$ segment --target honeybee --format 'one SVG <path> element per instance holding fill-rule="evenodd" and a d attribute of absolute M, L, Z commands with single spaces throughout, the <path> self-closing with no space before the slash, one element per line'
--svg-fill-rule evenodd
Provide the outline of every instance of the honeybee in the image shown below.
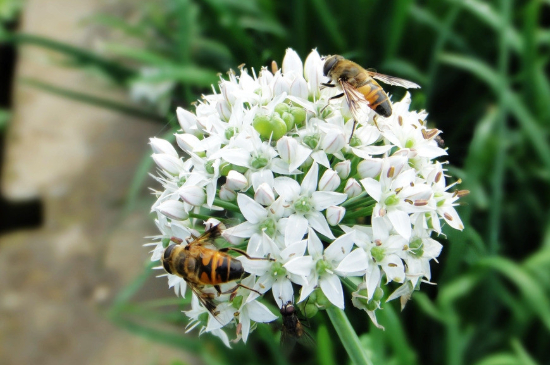
<path fill-rule="evenodd" d="M 296 309 L 291 301 L 289 301 L 280 308 L 280 312 L 282 317 L 281 342 L 281 346 L 288 351 L 295 345 L 296 341 L 298 341 L 305 345 L 310 347 L 314 346 L 315 341 L 313 339 L 306 331 L 303 325 L 298 318 L 296 311 Z"/>
<path fill-rule="evenodd" d="M 412 82 L 402 79 L 366 70 L 355 62 L 346 59 L 339 55 L 333 55 L 326 58 L 323 68 L 323 73 L 331 79 L 331 82 L 322 84 L 323 86 L 332 87 L 338 86 L 343 92 L 330 98 L 329 101 L 335 99 L 345 96 L 349 108 L 354 118 L 353 132 L 355 129 L 356 124 L 364 119 L 364 107 L 367 106 L 383 117 L 389 117 L 392 113 L 392 107 L 389 98 L 382 88 L 374 79 L 379 80 L 387 84 L 407 88 L 420 88 L 420 86 Z"/>
<path fill-rule="evenodd" d="M 218 294 L 234 294 L 240 286 L 262 295 L 257 291 L 238 282 L 233 288 L 222 292 L 219 285 L 238 280 L 245 274 L 241 261 L 226 253 L 230 251 L 235 251 L 252 260 L 265 260 L 261 258 L 251 258 L 246 252 L 232 247 L 217 249 L 213 245 L 215 239 L 221 235 L 220 223 L 205 231 L 200 237 L 194 239 L 186 245 L 180 245 L 184 241 L 173 236 L 170 240 L 176 243 L 166 247 L 162 256 L 162 264 L 167 273 L 182 277 L 187 283 L 203 305 L 215 318 L 218 314 L 214 300 L 214 294 L 203 292 L 203 288 L 207 285 L 212 285 L 216 290 Z"/>

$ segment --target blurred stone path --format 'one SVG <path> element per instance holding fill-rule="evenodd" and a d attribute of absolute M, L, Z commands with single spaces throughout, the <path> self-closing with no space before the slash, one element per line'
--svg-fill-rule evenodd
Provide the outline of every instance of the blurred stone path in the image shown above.
<path fill-rule="evenodd" d="M 148 138 L 160 132 L 161 126 L 65 99 L 16 83 L 14 93 L 14 117 L 8 132 L 1 184 L 4 197 L 15 201 L 38 197 L 44 205 L 44 225 L 32 231 L 18 231 L 0 237 L 0 365 L 127 364 L 168 364 L 174 359 L 187 360 L 181 352 L 141 339 L 114 326 L 102 317 L 101 312 L 119 289 L 141 272 L 148 255 L 142 237 L 157 233 L 144 205 L 124 218 L 121 214 L 125 197 L 138 163 L 149 150 Z M 114 5 L 115 1 L 89 0 L 28 0 L 21 24 L 21 31 L 48 37 L 91 49 L 100 35 L 82 25 L 82 19 Z M 116 100 L 127 102 L 122 92 L 110 89 L 106 82 L 90 74 L 60 66 L 56 55 L 34 47 L 25 47 L 19 52 L 17 77 L 31 77 L 50 83 Z M 151 280 L 140 295 L 155 299 L 169 295 L 165 280 Z"/>

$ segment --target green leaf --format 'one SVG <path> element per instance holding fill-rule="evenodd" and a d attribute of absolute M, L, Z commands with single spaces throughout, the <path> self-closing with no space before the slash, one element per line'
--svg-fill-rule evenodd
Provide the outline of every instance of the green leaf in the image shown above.
<path fill-rule="evenodd" d="M 95 54 L 89 51 L 60 42 L 40 36 L 23 33 L 14 33 L 7 36 L 5 41 L 11 42 L 22 45 L 32 45 L 41 47 L 61 53 L 72 58 L 82 66 L 91 66 L 99 68 L 112 78 L 118 82 L 122 82 L 135 75 L 135 71 L 117 62 L 106 59 Z"/>
<path fill-rule="evenodd" d="M 31 78 L 24 78 L 19 80 L 25 84 L 53 94 L 88 104 L 126 114 L 135 117 L 156 121 L 165 122 L 165 118 L 155 113 L 148 111 L 139 109 L 130 105 L 123 104 L 91 95 L 53 85 Z"/>
<path fill-rule="evenodd" d="M 533 279 L 531 275 L 527 271 L 508 259 L 501 257 L 491 257 L 480 261 L 479 264 L 482 267 L 486 267 L 494 269 L 514 283 L 526 299 L 526 303 L 531 306 L 532 310 L 537 313 L 545 326 L 550 330 L 550 301 L 537 281 Z"/>

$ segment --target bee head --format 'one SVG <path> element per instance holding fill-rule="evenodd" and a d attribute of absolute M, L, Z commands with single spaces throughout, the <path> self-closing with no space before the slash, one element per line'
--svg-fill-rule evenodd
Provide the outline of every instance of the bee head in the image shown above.
<path fill-rule="evenodd" d="M 329 74 L 333 67 L 340 61 L 344 59 L 342 56 L 338 55 L 333 55 L 326 58 L 323 68 L 323 72 L 324 76 L 329 76 Z"/>
<path fill-rule="evenodd" d="M 173 251 L 176 246 L 176 244 L 170 244 L 165 250 L 163 254 L 162 261 L 163 266 L 167 273 L 168 272 L 169 274 L 173 274 L 173 273 L 170 267 L 170 258 Z"/>

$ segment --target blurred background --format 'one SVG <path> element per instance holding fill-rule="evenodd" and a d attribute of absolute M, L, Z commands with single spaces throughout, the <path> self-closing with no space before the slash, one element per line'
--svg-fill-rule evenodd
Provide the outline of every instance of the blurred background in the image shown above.
<path fill-rule="evenodd" d="M 375 329 L 366 314 L 347 305 L 346 311 L 375 364 L 418 364 L 479 365 L 550 364 L 550 89 L 550 2 L 546 0 L 428 0 L 360 1 L 296 0 L 281 2 L 266 0 L 26 0 L 0 0 L 0 364 L 324 364 L 347 364 L 346 354 L 323 312 L 313 319 L 310 330 L 318 345 L 312 349 L 298 345 L 288 359 L 280 352 L 278 324 L 259 326 L 245 347 L 241 343 L 228 351 L 216 337 L 185 334 L 186 317 L 179 311 L 188 308 L 189 298 L 177 298 L 151 270 L 144 237 L 158 234 L 148 210 L 153 200 L 146 187 L 157 185 L 147 174 L 154 171 L 148 137 L 170 138 L 176 129 L 175 106 L 193 110 L 191 103 L 218 81 L 216 74 L 245 63 L 256 70 L 276 59 L 280 63 L 288 46 L 305 58 L 313 47 L 321 54 L 341 54 L 367 67 L 419 83 L 423 89 L 412 91 L 413 109 L 428 109 L 430 123 L 441 130 L 449 153 L 449 173 L 463 181 L 460 188 L 472 191 L 458 210 L 467 228 L 462 232 L 448 231 L 438 265 L 432 266 L 434 287 L 425 284 L 401 313 L 397 303 L 385 303 L 377 317 L 386 330 Z M 405 90 L 388 87 L 395 101 L 401 98 Z"/>

